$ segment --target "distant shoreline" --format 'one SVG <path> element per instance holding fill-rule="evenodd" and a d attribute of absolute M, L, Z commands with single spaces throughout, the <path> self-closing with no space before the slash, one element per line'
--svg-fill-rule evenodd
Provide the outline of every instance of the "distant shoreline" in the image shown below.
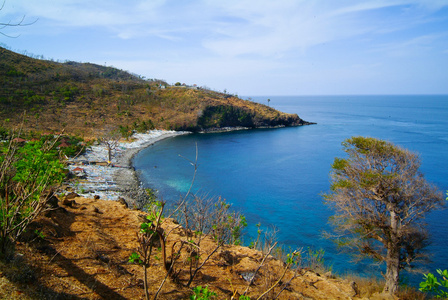
<path fill-rule="evenodd" d="M 199 133 L 220 133 L 245 130 L 267 129 L 285 128 L 288 127 L 298 127 L 306 125 L 314 125 L 318 123 L 312 122 L 304 121 L 304 123 L 291 126 L 282 125 L 270 126 L 261 126 L 253 128 L 249 127 L 238 126 L 232 127 L 215 127 L 206 129 L 198 132 Z"/>

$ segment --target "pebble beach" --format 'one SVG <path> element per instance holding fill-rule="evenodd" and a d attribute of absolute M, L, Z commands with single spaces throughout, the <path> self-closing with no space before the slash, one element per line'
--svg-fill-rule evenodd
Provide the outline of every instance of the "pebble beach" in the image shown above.
<path fill-rule="evenodd" d="M 95 145 L 86 149 L 85 153 L 71 160 L 69 166 L 69 171 L 77 178 L 69 184 L 73 191 L 86 198 L 92 198 L 96 195 L 103 199 L 116 200 L 120 197 L 124 198 L 129 202 L 135 202 L 136 199 L 130 199 L 129 191 L 134 187 L 138 187 L 140 183 L 132 165 L 132 159 L 137 152 L 159 141 L 180 135 L 189 134 L 189 132 L 170 131 L 162 130 L 152 130 L 145 133 L 139 133 L 133 134 L 129 141 L 121 141 L 114 150 L 112 159 L 110 163 L 107 162 L 108 152 L 105 145 Z"/>

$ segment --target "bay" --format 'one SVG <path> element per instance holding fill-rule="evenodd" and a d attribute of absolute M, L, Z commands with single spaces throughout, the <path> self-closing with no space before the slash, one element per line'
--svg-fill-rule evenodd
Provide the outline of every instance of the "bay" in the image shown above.
<path fill-rule="evenodd" d="M 448 190 L 448 96 L 276 96 L 250 97 L 251 101 L 267 104 L 285 112 L 296 113 L 306 121 L 317 122 L 317 125 L 275 129 L 262 129 L 210 134 L 191 134 L 162 141 L 141 151 L 134 159 L 133 163 L 144 185 L 158 190 L 160 197 L 172 203 L 188 190 L 193 176 L 193 168 L 189 160 L 194 160 L 197 145 L 199 166 L 194 186 L 196 192 L 212 196 L 221 196 L 246 216 L 249 225 L 245 239 L 246 244 L 256 237 L 256 223 L 265 231 L 274 226 L 278 229 L 277 239 L 287 248 L 324 249 L 326 263 L 339 273 L 353 272 L 370 276 L 379 272 L 362 263 L 353 264 L 348 255 L 340 254 L 332 242 L 322 237 L 322 232 L 330 230 L 328 219 L 333 213 L 323 204 L 321 193 L 328 191 L 330 166 L 335 157 L 345 156 L 340 147 L 342 141 L 353 136 L 369 136 L 389 141 L 420 154 L 422 162 L 421 170 L 429 181 L 435 184 L 443 191 Z M 447 209 L 431 213 L 427 219 L 431 236 L 432 244 L 428 249 L 434 262 L 426 267 L 434 272 L 436 268 L 448 268 L 448 242 Z"/>

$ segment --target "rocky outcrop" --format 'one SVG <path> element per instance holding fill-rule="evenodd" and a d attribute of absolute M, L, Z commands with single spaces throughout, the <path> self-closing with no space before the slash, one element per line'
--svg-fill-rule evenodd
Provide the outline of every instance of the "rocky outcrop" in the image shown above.
<path fill-rule="evenodd" d="M 199 130 L 207 132 L 216 131 L 225 131 L 226 128 L 270 128 L 307 125 L 316 124 L 305 121 L 296 114 L 291 114 L 281 113 L 273 109 L 260 104 L 254 104 L 253 108 L 243 107 L 245 106 L 223 105 L 209 106 L 202 110 L 197 122 Z"/>

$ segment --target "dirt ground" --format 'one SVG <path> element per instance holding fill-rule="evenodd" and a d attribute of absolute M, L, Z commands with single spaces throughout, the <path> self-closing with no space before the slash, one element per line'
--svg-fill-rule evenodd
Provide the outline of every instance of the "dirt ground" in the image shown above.
<path fill-rule="evenodd" d="M 121 202 L 77 197 L 72 201 L 59 202 L 59 208 L 47 212 L 32 224 L 16 247 L 16 257 L 10 262 L 0 264 L 0 298 L 13 299 L 145 299 L 142 265 L 128 263 L 129 257 L 138 247 L 136 234 L 142 221 L 146 217 L 144 212 L 129 209 Z M 174 266 L 175 277 L 169 276 L 159 294 L 158 299 L 188 299 L 192 294 L 191 287 L 206 286 L 217 294 L 216 299 L 238 299 L 248 286 L 250 277 L 258 268 L 263 258 L 263 253 L 246 247 L 234 246 L 226 246 L 219 249 L 196 275 L 190 287 L 185 286 L 189 277 L 189 254 L 183 251 Z M 276 286 L 262 299 L 273 299 L 279 294 L 278 299 L 356 299 L 356 284 L 302 269 L 295 272 L 287 271 L 283 277 L 285 264 L 269 256 L 263 267 L 261 267 L 247 293 L 252 299 L 256 299 L 271 287 Z M 148 290 L 152 299 L 167 273 L 161 260 L 161 248 L 154 251 L 148 273 Z M 172 220 L 167 220 L 163 226 L 164 231 L 170 233 L 167 239 L 167 256 L 170 257 L 173 243 L 186 239 L 185 230 Z M 203 253 L 210 253 L 215 246 L 213 240 L 207 239 L 200 245 Z"/>

